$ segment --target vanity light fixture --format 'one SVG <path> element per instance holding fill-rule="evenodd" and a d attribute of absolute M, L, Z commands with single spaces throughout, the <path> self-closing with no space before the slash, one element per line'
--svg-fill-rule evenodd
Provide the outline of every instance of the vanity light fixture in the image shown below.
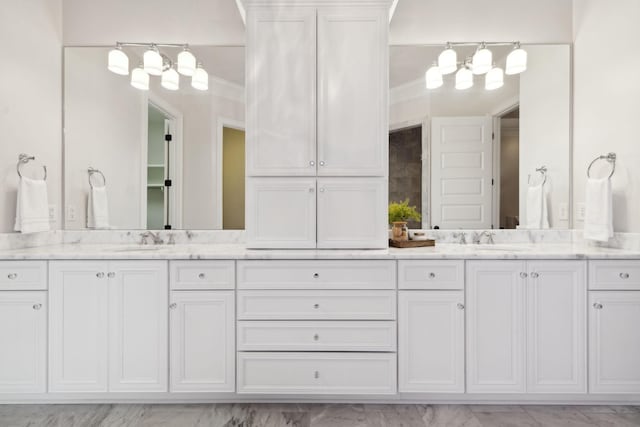
<path fill-rule="evenodd" d="M 177 71 L 172 67 L 167 68 L 162 74 L 161 81 L 161 86 L 168 90 L 175 91 L 179 89 L 179 75 Z"/>
<path fill-rule="evenodd" d="M 149 75 L 160 76 L 163 71 L 163 59 L 158 50 L 156 46 L 152 44 L 143 56 L 144 71 Z"/>
<path fill-rule="evenodd" d="M 143 64 L 138 67 L 133 69 L 131 73 L 131 80 L 130 84 L 135 88 L 141 90 L 145 90 L 145 91 L 149 90 L 149 74 L 142 68 Z"/>
<path fill-rule="evenodd" d="M 120 75 L 129 75 L 129 59 L 127 55 L 122 51 L 122 47 L 119 43 L 117 46 L 109 52 L 108 57 L 108 69 L 113 72 Z"/>
<path fill-rule="evenodd" d="M 191 84 L 193 88 L 204 91 L 208 90 L 208 73 L 202 68 L 202 64 L 198 63 L 197 67 L 193 75 Z"/>
<path fill-rule="evenodd" d="M 447 43 L 446 48 L 440 54 L 438 58 L 438 66 L 442 75 L 450 74 L 456 71 L 458 67 L 457 58 L 457 53 L 452 47 L 450 43 Z"/>
<path fill-rule="evenodd" d="M 458 90 L 465 90 L 471 88 L 473 85 L 473 72 L 471 71 L 468 59 L 463 66 L 459 69 L 455 76 L 455 88 Z"/>
<path fill-rule="evenodd" d="M 435 89 L 443 85 L 443 78 L 441 70 L 435 62 L 427 71 L 425 74 L 426 89 Z"/>
<path fill-rule="evenodd" d="M 478 48 L 473 56 L 472 63 L 472 70 L 473 74 L 479 75 L 487 73 L 492 67 L 493 59 L 492 52 L 486 47 L 486 43 L 482 42 Z"/>
<path fill-rule="evenodd" d="M 502 69 L 498 67 L 494 67 L 486 73 L 485 78 L 485 90 L 494 90 L 499 88 L 504 85 L 504 74 Z"/>
<path fill-rule="evenodd" d="M 188 50 L 188 46 L 185 45 L 184 50 L 178 54 L 177 59 L 177 69 L 180 74 L 187 76 L 193 76 L 195 72 L 197 67 L 196 60 L 195 56 Z"/>
<path fill-rule="evenodd" d="M 514 42 L 514 48 L 507 57 L 506 62 L 505 74 L 510 75 L 521 73 L 526 70 L 527 66 L 527 52 L 521 48 L 519 42 Z"/>

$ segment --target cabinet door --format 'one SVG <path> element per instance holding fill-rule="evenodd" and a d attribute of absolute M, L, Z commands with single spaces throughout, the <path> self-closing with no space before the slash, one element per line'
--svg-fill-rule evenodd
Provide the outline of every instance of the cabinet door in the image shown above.
<path fill-rule="evenodd" d="M 318 232 L 318 248 L 388 248 L 387 185 L 386 180 L 382 178 L 323 178 L 318 180 L 318 216 L 317 220 Z"/>
<path fill-rule="evenodd" d="M 319 8 L 318 16 L 318 176 L 385 176 L 388 168 L 388 45 L 387 41 L 388 25 L 388 10 L 367 7 L 341 8 Z"/>
<path fill-rule="evenodd" d="M 451 392 L 460 393 L 464 392 L 464 291 L 399 291 L 399 321 L 398 319 L 399 337 L 399 392 Z"/>
<path fill-rule="evenodd" d="M 46 314 L 46 291 L 2 291 L 0 295 L 0 342 L 2 346 L 0 353 L 0 393 L 46 393 L 46 327 L 47 323 Z"/>
<path fill-rule="evenodd" d="M 586 393 L 586 302 L 587 298 L 586 283 L 586 261 L 534 261 L 528 263 L 529 279 L 527 286 L 527 391 L 549 393 Z"/>
<path fill-rule="evenodd" d="M 591 291 L 589 297 L 589 381 L 591 393 L 640 393 L 640 334 L 637 329 L 640 324 L 640 291 Z"/>
<path fill-rule="evenodd" d="M 108 390 L 107 374 L 108 368 L 107 363 L 108 323 L 107 319 L 108 305 L 108 283 L 107 272 L 108 264 L 104 262 L 80 261 L 51 261 L 49 271 L 49 392 L 104 392 Z"/>
<path fill-rule="evenodd" d="M 524 358 L 525 334 L 525 304 L 526 262 L 510 261 L 467 261 L 466 313 L 467 339 L 467 391 L 471 393 L 504 393 L 525 391 Z"/>
<path fill-rule="evenodd" d="M 171 312 L 170 319 L 171 341 L 170 357 L 171 361 L 171 380 L 170 391 L 175 392 L 233 392 L 235 387 L 235 332 L 234 291 L 174 291 L 171 295 Z"/>
<path fill-rule="evenodd" d="M 316 122 L 316 25 L 315 8 L 294 8 L 262 10 L 249 9 L 247 17 L 247 158 L 247 176 L 284 176 L 299 175 L 316 176 L 315 126 Z"/>
<path fill-rule="evenodd" d="M 166 261 L 120 261 L 109 263 L 109 280 L 110 284 L 109 297 L 109 391 L 167 391 L 168 351 L 168 269 Z"/>
<path fill-rule="evenodd" d="M 249 248 L 316 248 L 316 183 L 314 178 L 248 178 L 246 182 L 246 229 Z"/>

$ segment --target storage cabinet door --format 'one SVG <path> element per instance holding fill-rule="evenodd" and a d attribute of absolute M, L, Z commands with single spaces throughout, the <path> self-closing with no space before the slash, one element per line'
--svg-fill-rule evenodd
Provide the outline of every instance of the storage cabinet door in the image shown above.
<path fill-rule="evenodd" d="M 248 178 L 246 182 L 246 215 L 247 247 L 252 248 L 316 248 L 316 183 L 314 178 L 303 179 L 287 178 Z"/>
<path fill-rule="evenodd" d="M 318 180 L 318 237 L 317 247 L 325 249 L 334 248 L 388 248 L 387 184 L 384 178 L 323 178 Z"/>
<path fill-rule="evenodd" d="M 388 168 L 388 106 L 387 102 L 388 86 L 388 11 L 383 8 L 319 8 L 318 13 L 318 176 L 385 176 Z"/>
<path fill-rule="evenodd" d="M 447 392 L 460 393 L 464 392 L 464 291 L 399 291 L 399 350 L 399 392 Z"/>
<path fill-rule="evenodd" d="M 167 391 L 168 351 L 168 269 L 166 261 L 118 261 L 109 263 L 110 288 L 109 293 L 109 325 L 110 329 L 109 356 L 109 391 Z"/>
<path fill-rule="evenodd" d="M 533 261 L 528 263 L 529 279 L 527 286 L 527 391 L 546 393 L 586 393 L 586 302 L 587 298 L 586 283 L 586 261 Z"/>
<path fill-rule="evenodd" d="M 108 388 L 107 374 L 108 370 L 107 363 L 108 323 L 107 319 L 108 305 L 108 283 L 107 272 L 108 264 L 104 262 L 80 261 L 51 261 L 49 270 L 49 392 L 106 392 Z"/>
<path fill-rule="evenodd" d="M 640 334 L 638 330 L 640 323 L 640 291 L 591 291 L 589 297 L 589 381 L 591 393 L 640 393 Z"/>
<path fill-rule="evenodd" d="M 466 324 L 467 336 L 467 393 L 520 393 L 525 391 L 524 359 L 525 333 L 525 303 L 526 263 L 519 261 L 468 261 L 467 266 Z"/>
<path fill-rule="evenodd" d="M 0 295 L 0 341 L 2 348 L 0 352 L 0 393 L 46 393 L 46 344 L 47 340 L 46 291 L 2 291 Z"/>
<path fill-rule="evenodd" d="M 249 9 L 247 17 L 247 151 L 247 176 L 316 176 L 316 143 L 315 138 L 316 108 L 316 20 L 314 8 L 293 8 L 285 10 L 261 10 Z"/>
<path fill-rule="evenodd" d="M 171 341 L 170 357 L 171 363 L 171 377 L 170 392 L 233 392 L 235 388 L 235 337 L 234 291 L 174 291 L 171 295 L 171 310 L 170 319 Z"/>

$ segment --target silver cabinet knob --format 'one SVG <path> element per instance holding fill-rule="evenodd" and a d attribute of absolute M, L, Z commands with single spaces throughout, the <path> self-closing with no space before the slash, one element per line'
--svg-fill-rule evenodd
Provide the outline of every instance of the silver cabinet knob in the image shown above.
<path fill-rule="evenodd" d="M 523 272 L 521 272 L 520 275 L 520 277 L 524 279 L 528 277 L 527 273 Z"/>
<path fill-rule="evenodd" d="M 319 372 L 320 371 L 315 371 L 314 374 L 314 378 L 317 379 L 318 379 L 320 375 Z"/>
<path fill-rule="evenodd" d="M 15 280 L 18 276 L 18 274 L 16 273 L 11 273 L 7 275 L 8 279 L 13 280 Z"/>
<path fill-rule="evenodd" d="M 311 166 L 315 166 L 315 161 L 311 160 L 313 161 L 309 161 L 309 165 Z"/>
<path fill-rule="evenodd" d="M 172 310 L 177 308 L 177 303 L 171 303 L 169 306 L 170 310 L 171 308 Z"/>
<path fill-rule="evenodd" d="M 602 309 L 603 307 L 603 305 L 599 303 L 594 303 L 593 306 L 595 309 Z"/>
<path fill-rule="evenodd" d="M 108 278 L 113 278 L 115 277 L 115 273 L 113 272 L 109 272 L 107 275 Z"/>
<path fill-rule="evenodd" d="M 314 273 L 313 276 L 313 278 L 319 278 L 319 274 L 318 273 Z"/>
<path fill-rule="evenodd" d="M 534 279 L 539 277 L 539 274 L 535 272 L 533 272 L 529 275 L 533 278 L 534 278 Z"/>
<path fill-rule="evenodd" d="M 319 336 L 318 334 L 314 334 L 313 339 L 315 340 L 313 341 L 317 341 L 319 340 Z"/>
<path fill-rule="evenodd" d="M 320 305 L 317 303 L 313 305 L 314 310 L 315 309 L 319 309 Z"/>
<path fill-rule="evenodd" d="M 100 279 L 104 278 L 105 274 L 102 272 L 100 272 L 96 274 L 96 277 Z"/>
<path fill-rule="evenodd" d="M 620 273 L 620 275 L 619 275 L 621 279 L 628 279 L 630 277 L 628 273 Z"/>
<path fill-rule="evenodd" d="M 199 273 L 198 276 L 198 278 L 202 280 L 203 278 L 204 280 L 206 276 L 205 273 Z"/>
<path fill-rule="evenodd" d="M 465 305 L 461 303 L 459 303 L 458 302 L 457 307 L 459 310 L 463 310 L 465 309 Z"/>
<path fill-rule="evenodd" d="M 320 166 L 324 166 L 325 164 L 325 162 L 324 161 L 320 161 L 319 164 Z"/>
<path fill-rule="evenodd" d="M 42 304 L 41 303 L 37 303 L 32 306 L 33 310 L 40 310 L 42 308 Z"/>
<path fill-rule="evenodd" d="M 434 279 L 436 277 L 435 273 L 431 272 L 430 272 L 428 276 L 430 279 Z"/>
<path fill-rule="evenodd" d="M 324 188 L 320 188 L 319 190 L 320 192 L 324 192 L 326 190 Z"/>

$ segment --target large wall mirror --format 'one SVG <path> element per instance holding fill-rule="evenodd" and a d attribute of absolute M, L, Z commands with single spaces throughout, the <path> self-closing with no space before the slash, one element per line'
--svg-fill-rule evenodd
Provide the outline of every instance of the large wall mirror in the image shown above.
<path fill-rule="evenodd" d="M 65 229 L 82 229 L 95 225 L 88 221 L 88 199 L 93 186 L 99 188 L 105 184 L 108 204 L 108 221 L 99 223 L 95 228 L 130 229 L 244 229 L 244 47 L 214 46 L 190 46 L 192 52 L 208 73 L 208 89 L 202 91 L 191 86 L 191 78 L 180 75 L 179 90 L 169 90 L 162 86 L 160 77 L 150 76 L 149 90 L 140 90 L 131 85 L 131 75 L 119 75 L 107 70 L 108 53 L 113 47 L 65 47 L 64 52 L 64 149 Z M 124 47 L 130 70 L 138 66 L 145 51 L 143 47 Z M 160 47 L 161 53 L 175 60 L 182 48 Z"/>
<path fill-rule="evenodd" d="M 571 123 L 571 51 L 569 45 L 523 45 L 527 55 L 527 69 L 520 74 L 504 75 L 504 86 L 491 90 L 485 89 L 485 75 L 474 75 L 474 85 L 464 90 L 455 89 L 455 72 L 444 75 L 442 85 L 434 89 L 426 89 L 425 73 L 437 60 L 445 46 L 390 46 L 390 110 L 389 201 L 408 201 L 422 212 L 422 223 L 409 223 L 410 228 L 466 229 L 511 228 L 550 228 L 561 229 L 569 227 Z M 506 58 L 514 46 L 490 46 L 495 66 L 504 69 Z M 459 62 L 473 56 L 477 46 L 454 46 Z M 542 210 L 540 199 L 544 202 L 547 215 Z"/>

